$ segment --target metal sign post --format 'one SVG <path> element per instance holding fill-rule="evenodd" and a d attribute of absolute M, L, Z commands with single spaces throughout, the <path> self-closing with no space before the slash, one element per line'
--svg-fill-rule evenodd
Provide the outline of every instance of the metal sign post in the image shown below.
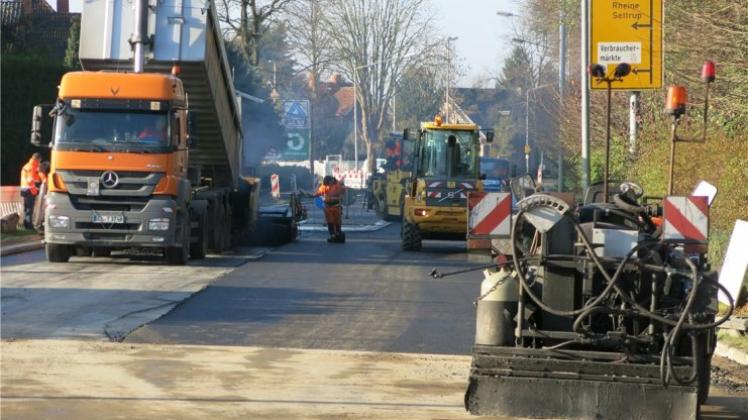
<path fill-rule="evenodd" d="M 590 91 L 589 87 L 590 79 L 588 69 L 590 64 L 589 59 L 589 29 L 590 25 L 589 12 L 589 2 L 592 0 L 581 0 L 581 48 L 582 48 L 581 61 L 581 142 L 582 176 L 583 188 L 588 188 L 590 184 L 590 156 L 589 152 L 590 146 L 590 140 L 589 136 L 590 132 L 589 114 L 590 102 Z"/>

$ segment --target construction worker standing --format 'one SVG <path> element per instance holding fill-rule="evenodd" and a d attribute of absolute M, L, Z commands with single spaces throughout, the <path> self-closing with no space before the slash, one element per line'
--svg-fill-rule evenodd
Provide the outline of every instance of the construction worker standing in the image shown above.
<path fill-rule="evenodd" d="M 27 163 L 22 168 L 20 180 L 21 194 L 24 200 L 24 227 L 27 229 L 33 229 L 33 214 L 36 197 L 39 193 L 39 188 L 43 180 L 42 174 L 40 172 L 40 164 L 42 157 L 40 153 L 34 153 Z"/>
<path fill-rule="evenodd" d="M 324 212 L 329 234 L 328 242 L 332 242 L 345 243 L 345 236 L 342 230 L 342 197 L 346 187 L 334 177 L 329 175 L 324 177 L 322 184 L 314 195 L 323 197 L 324 201 Z"/>

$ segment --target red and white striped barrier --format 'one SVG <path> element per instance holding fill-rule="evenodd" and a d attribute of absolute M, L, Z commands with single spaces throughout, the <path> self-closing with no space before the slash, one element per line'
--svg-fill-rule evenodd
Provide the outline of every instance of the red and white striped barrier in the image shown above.
<path fill-rule="evenodd" d="M 687 197 L 666 197 L 663 203 L 664 210 L 663 239 L 681 239 L 701 241 L 706 241 L 708 237 L 709 223 L 709 215 L 708 198 L 701 196 L 691 196 Z"/>
<path fill-rule="evenodd" d="M 511 236 L 511 194 L 502 192 L 470 192 L 468 195 L 468 237 L 481 238 L 505 238 Z"/>
<path fill-rule="evenodd" d="M 346 187 L 354 189 L 364 189 L 366 186 L 366 176 L 362 170 L 350 170 L 343 172 L 341 176 L 346 186 Z"/>
<path fill-rule="evenodd" d="M 280 191 L 279 176 L 276 174 L 272 174 L 270 178 L 271 186 L 271 196 L 275 199 L 279 199 L 280 197 Z"/>

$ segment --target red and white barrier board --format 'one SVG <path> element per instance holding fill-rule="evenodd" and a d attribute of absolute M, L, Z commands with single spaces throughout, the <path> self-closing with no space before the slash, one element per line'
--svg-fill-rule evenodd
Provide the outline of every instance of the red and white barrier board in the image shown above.
<path fill-rule="evenodd" d="M 348 171 L 341 173 L 338 179 L 342 179 L 345 183 L 346 187 L 354 189 L 366 189 L 366 176 L 362 170 L 354 171 L 356 170 L 348 170 Z"/>
<path fill-rule="evenodd" d="M 663 231 L 663 239 L 682 239 L 700 241 L 706 241 L 708 237 L 709 221 L 709 215 L 708 198 L 700 196 L 691 196 L 687 197 L 666 197 L 663 203 L 664 216 Z"/>
<path fill-rule="evenodd" d="M 271 196 L 275 199 L 279 199 L 280 197 L 280 193 L 279 176 L 276 174 L 272 174 L 270 178 L 271 184 Z"/>
<path fill-rule="evenodd" d="M 510 236 L 511 232 L 511 194 L 503 192 L 470 192 L 468 195 L 468 237 L 495 238 L 505 238 Z"/>

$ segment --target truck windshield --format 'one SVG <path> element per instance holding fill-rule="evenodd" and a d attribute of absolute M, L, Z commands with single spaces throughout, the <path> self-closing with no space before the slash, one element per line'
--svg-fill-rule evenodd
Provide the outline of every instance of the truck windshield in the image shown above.
<path fill-rule="evenodd" d="M 59 114 L 56 121 L 54 142 L 56 147 L 66 149 L 101 151 L 128 151 L 157 152 L 164 151 L 169 145 L 169 117 L 167 112 L 94 110 L 80 110 L 68 108 Z"/>
<path fill-rule="evenodd" d="M 420 170 L 422 176 L 431 177 L 461 177 L 478 178 L 478 166 L 476 148 L 478 140 L 475 132 L 471 131 L 451 130 L 425 131 L 423 141 L 423 147 Z"/>

